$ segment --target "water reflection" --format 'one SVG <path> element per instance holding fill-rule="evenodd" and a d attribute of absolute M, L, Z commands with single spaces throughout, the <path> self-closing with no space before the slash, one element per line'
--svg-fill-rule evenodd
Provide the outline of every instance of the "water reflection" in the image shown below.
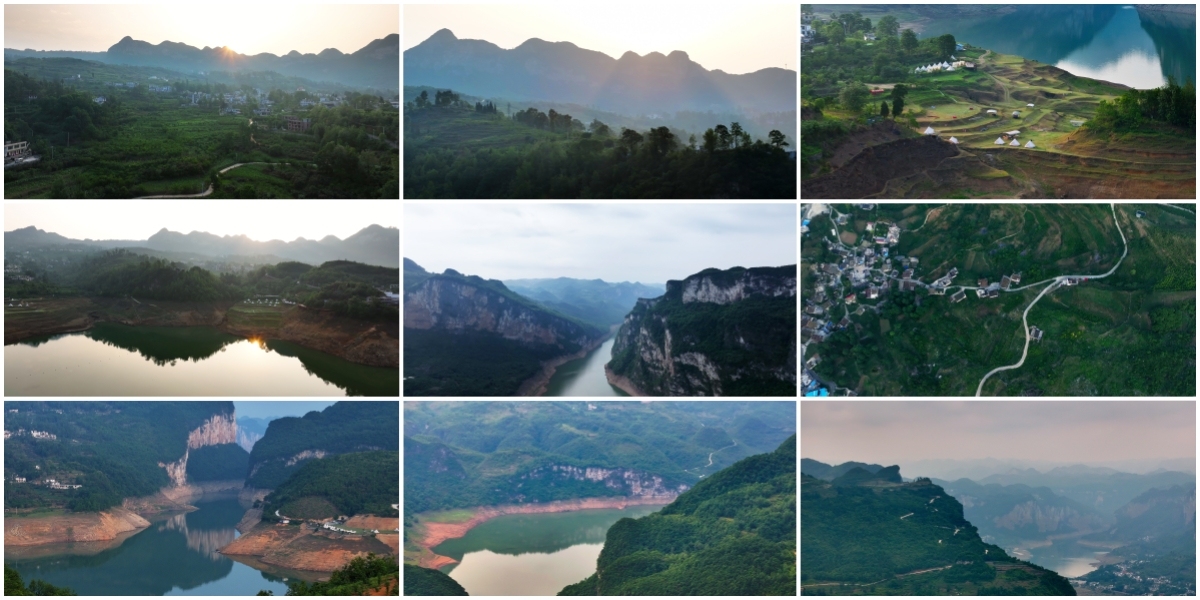
<path fill-rule="evenodd" d="M 604 368 L 607 362 L 611 359 L 612 349 L 616 337 L 612 337 L 581 359 L 570 361 L 558 367 L 547 385 L 545 396 L 629 396 L 625 392 L 608 383 Z"/>
<path fill-rule="evenodd" d="M 194 395 L 297 396 L 348 395 L 399 396 L 398 370 L 356 364 L 319 351 L 283 341 L 248 340 L 208 327 L 138 327 L 109 323 L 100 323 L 86 332 L 39 338 L 5 347 L 5 395 L 119 396 L 164 395 Z"/>

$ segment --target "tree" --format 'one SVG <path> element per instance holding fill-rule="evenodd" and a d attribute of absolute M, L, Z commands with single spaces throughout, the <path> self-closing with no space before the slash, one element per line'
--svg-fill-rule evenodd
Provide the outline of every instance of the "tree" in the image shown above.
<path fill-rule="evenodd" d="M 901 33 L 901 45 L 904 50 L 910 52 L 914 51 L 918 46 L 918 40 L 916 34 L 910 29 L 904 29 Z"/>
<path fill-rule="evenodd" d="M 956 49 L 957 44 L 953 35 L 949 34 L 945 34 L 937 38 L 937 45 L 942 56 L 947 58 L 953 55 Z"/>
<path fill-rule="evenodd" d="M 633 129 L 623 128 L 621 135 L 621 143 L 628 153 L 632 155 L 635 151 L 637 146 L 643 142 L 644 138 L 640 133 Z"/>
<path fill-rule="evenodd" d="M 902 114 L 904 106 L 904 99 L 908 92 L 908 87 L 904 84 L 896 84 L 893 89 L 891 95 L 893 102 L 891 110 L 893 117 L 897 117 Z"/>
<path fill-rule="evenodd" d="M 899 28 L 897 19 L 890 15 L 885 15 L 875 24 L 875 30 L 878 35 L 884 37 L 893 37 L 897 35 Z"/>
<path fill-rule="evenodd" d="M 862 109 L 870 95 L 869 90 L 862 84 L 858 82 L 851 82 L 844 87 L 840 93 L 840 103 L 849 110 L 856 112 Z"/>
<path fill-rule="evenodd" d="M 785 140 L 786 136 L 781 132 L 777 130 L 771 130 L 768 135 L 771 145 L 777 148 L 785 147 L 789 145 Z"/>
<path fill-rule="evenodd" d="M 697 147 L 696 138 L 694 134 L 689 135 L 688 147 L 694 151 Z"/>
<path fill-rule="evenodd" d="M 844 28 L 841 23 L 834 22 L 826 27 L 825 26 L 824 35 L 828 38 L 830 43 L 836 46 L 841 44 L 844 42 L 846 35 Z"/>
<path fill-rule="evenodd" d="M 648 133 L 647 140 L 648 145 L 653 154 L 660 156 L 664 156 L 670 152 L 677 144 L 677 137 L 665 126 L 651 129 Z"/>
<path fill-rule="evenodd" d="M 719 139 L 713 128 L 708 128 L 703 135 L 703 142 L 702 146 L 705 151 L 712 153 L 718 149 L 719 145 Z"/>
<path fill-rule="evenodd" d="M 611 137 L 611 130 L 609 126 L 595 119 L 594 119 L 588 127 L 588 130 L 596 137 Z"/>
<path fill-rule="evenodd" d="M 732 145 L 735 148 L 739 147 L 739 143 L 743 137 L 744 131 L 738 122 L 732 122 L 729 129 L 731 136 Z"/>
<path fill-rule="evenodd" d="M 713 129 L 718 139 L 718 148 L 724 150 L 730 148 L 731 142 L 731 134 L 728 128 L 723 124 L 719 124 Z"/>
<path fill-rule="evenodd" d="M 880 107 L 880 113 L 881 117 L 886 118 L 889 116 L 889 108 L 887 102 L 883 100 Z"/>

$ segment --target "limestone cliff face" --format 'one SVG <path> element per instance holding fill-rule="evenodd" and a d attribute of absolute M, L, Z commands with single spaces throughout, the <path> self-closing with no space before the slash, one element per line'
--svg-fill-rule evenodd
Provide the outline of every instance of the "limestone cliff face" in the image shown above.
<path fill-rule="evenodd" d="M 596 467 L 583 468 L 567 465 L 551 465 L 546 467 L 541 467 L 521 476 L 522 480 L 529 479 L 550 478 L 569 479 L 583 481 L 603 482 L 607 488 L 622 491 L 627 497 L 644 498 L 660 498 L 671 499 L 690 488 L 685 484 L 671 486 L 665 485 L 661 477 L 633 469 L 616 469 Z"/>
<path fill-rule="evenodd" d="M 1073 508 L 1062 506 L 1046 506 L 1032 499 L 1014 506 L 1012 510 L 994 520 L 995 525 L 999 528 L 1014 530 L 1025 528 L 1031 525 L 1040 533 L 1050 533 L 1092 529 L 1101 525 L 1101 519 L 1096 515 L 1085 515 Z"/>
<path fill-rule="evenodd" d="M 716 270 L 708 269 L 680 281 L 669 281 L 663 297 L 639 300 L 617 332 L 610 364 L 610 380 L 619 379 L 636 387 L 635 392 L 645 395 L 679 396 L 690 395 L 794 395 L 796 391 L 795 301 L 796 289 L 796 266 L 787 267 Z"/>
<path fill-rule="evenodd" d="M 186 474 L 188 457 L 191 449 L 224 444 L 237 443 L 238 433 L 235 414 L 231 413 L 227 415 L 221 414 L 214 415 L 188 434 L 187 447 L 183 456 L 176 461 L 169 463 L 158 462 L 158 466 L 166 469 L 174 487 L 181 487 L 187 484 Z"/>
<path fill-rule="evenodd" d="M 259 433 L 248 431 L 240 428 L 237 433 L 237 443 L 248 452 L 251 452 L 255 443 L 263 437 Z"/>
<path fill-rule="evenodd" d="M 556 346 L 571 351 L 598 336 L 599 332 L 546 311 L 529 301 L 523 302 L 497 281 L 486 281 L 476 277 L 466 277 L 449 272 L 453 274 L 432 277 L 413 290 L 405 294 L 404 311 L 404 328 L 421 330 L 440 329 L 454 334 L 475 331 L 496 333 L 507 339 L 526 343 Z"/>

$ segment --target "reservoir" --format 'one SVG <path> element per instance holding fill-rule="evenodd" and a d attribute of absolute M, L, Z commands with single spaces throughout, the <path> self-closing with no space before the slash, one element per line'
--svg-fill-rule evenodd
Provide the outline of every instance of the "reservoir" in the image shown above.
<path fill-rule="evenodd" d="M 215 552 L 241 535 L 234 528 L 246 511 L 235 498 L 193 502 L 199 510 L 154 519 L 149 527 L 124 540 L 120 545 L 105 549 L 79 544 L 5 548 L 5 564 L 18 570 L 24 580 L 39 579 L 55 585 L 69 587 L 78 595 L 255 595 L 261 590 L 273 591 L 276 596 L 283 596 L 287 590 L 283 577 L 313 580 L 325 573 L 280 572 L 272 574 L 257 570 Z"/>
<path fill-rule="evenodd" d="M 1196 15 L 1138 9 L 1131 5 L 1015 5 L 1013 11 L 997 17 L 977 18 L 926 18 L 920 24 L 919 37 L 923 39 L 949 33 L 960 43 L 967 43 L 1005 54 L 1012 54 L 1058 67 L 1076 75 L 1117 83 L 1140 89 L 1147 89 L 1165 85 L 1169 74 L 1182 86 L 1187 78 L 1196 81 Z"/>
<path fill-rule="evenodd" d="M 625 392 L 608 383 L 603 366 L 611 359 L 612 348 L 615 342 L 615 337 L 611 337 L 583 358 L 570 361 L 559 366 L 547 385 L 545 396 L 583 396 L 596 397 L 629 396 Z"/>
<path fill-rule="evenodd" d="M 399 370 L 362 365 L 290 342 L 241 338 L 210 327 L 166 327 L 132 326 L 103 322 L 84 332 L 41 337 L 6 346 L 4 364 L 4 396 L 399 396 Z"/>
<path fill-rule="evenodd" d="M 1066 578 L 1074 578 L 1082 576 L 1096 569 L 1095 563 L 1108 552 L 1105 550 L 1081 545 L 1072 540 L 1057 540 L 1052 545 L 1033 548 L 1028 551 L 1031 555 L 1028 561 L 1040 566 L 1054 571 Z"/>
<path fill-rule="evenodd" d="M 603 546 L 608 528 L 622 517 L 638 518 L 660 510 L 663 506 L 634 506 L 623 509 L 599 509 L 554 513 L 501 516 L 484 522 L 472 529 L 463 537 L 449 540 L 433 548 L 434 552 L 461 561 L 442 569 L 471 595 L 556 595 L 563 587 L 580 582 L 595 572 L 597 559 Z"/>

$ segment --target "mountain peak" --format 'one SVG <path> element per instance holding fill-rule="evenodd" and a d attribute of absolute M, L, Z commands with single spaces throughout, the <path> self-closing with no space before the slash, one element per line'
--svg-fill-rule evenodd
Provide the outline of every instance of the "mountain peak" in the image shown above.
<path fill-rule="evenodd" d="M 426 40 L 426 42 L 435 41 L 455 41 L 458 39 L 452 31 L 447 28 L 443 28 L 434 33 L 431 37 Z"/>
<path fill-rule="evenodd" d="M 635 52 L 631 51 L 627 51 L 618 59 L 622 61 L 631 60 L 635 60 L 641 57 Z"/>
<path fill-rule="evenodd" d="M 675 50 L 670 53 L 667 57 L 673 60 L 680 60 L 684 61 L 691 60 L 689 56 L 686 52 L 679 50 Z"/>

